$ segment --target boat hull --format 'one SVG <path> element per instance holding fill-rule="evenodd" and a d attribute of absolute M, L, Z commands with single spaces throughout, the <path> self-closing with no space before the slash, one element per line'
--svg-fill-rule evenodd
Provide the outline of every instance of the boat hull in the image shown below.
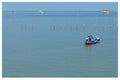
<path fill-rule="evenodd" d="M 101 41 L 99 40 L 95 40 L 94 39 L 93 44 L 99 43 Z"/>
<path fill-rule="evenodd" d="M 90 41 L 85 42 L 85 45 L 89 45 L 96 44 L 100 42 L 100 38 L 99 40 L 95 39 L 96 40 Z"/>
<path fill-rule="evenodd" d="M 92 41 L 88 41 L 84 43 L 87 45 L 90 45 L 94 43 Z"/>

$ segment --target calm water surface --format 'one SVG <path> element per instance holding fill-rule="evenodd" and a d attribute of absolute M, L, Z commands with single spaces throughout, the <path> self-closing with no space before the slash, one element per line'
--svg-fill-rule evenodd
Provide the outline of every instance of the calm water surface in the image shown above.
<path fill-rule="evenodd" d="M 17 12 L 3 11 L 2 21 L 2 76 L 5 77 L 117 77 L 118 73 L 117 72 L 118 64 L 117 58 L 118 60 L 117 43 L 117 30 L 118 26 L 117 17 L 118 17 L 116 12 L 112 12 L 111 11 L 109 15 L 104 15 L 100 12 L 62 12 L 64 11 L 58 12 L 54 12 L 47 11 L 43 14 L 39 14 L 39 13 L 33 11 L 27 12 Z M 101 40 L 102 41 L 98 44 L 87 46 L 84 45 L 85 38 L 91 34 L 95 36 L 100 36 Z"/>

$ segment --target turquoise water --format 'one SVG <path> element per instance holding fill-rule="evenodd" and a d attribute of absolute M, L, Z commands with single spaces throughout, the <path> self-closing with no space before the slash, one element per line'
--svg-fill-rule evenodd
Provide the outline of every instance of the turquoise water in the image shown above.
<path fill-rule="evenodd" d="M 51 11 L 45 11 L 44 14 L 39 14 L 38 12 L 32 11 L 26 11 L 22 12 L 22 11 L 17 12 L 13 11 L 3 11 L 2 22 L 2 76 L 5 77 L 117 77 L 118 75 L 118 54 L 117 50 L 118 50 L 117 44 L 118 37 L 117 39 L 118 28 L 117 13 L 111 11 L 109 15 L 104 15 L 103 13 L 96 11 L 89 12 L 87 11 L 83 12 L 75 11 L 57 11 L 59 12 Z M 91 34 L 95 36 L 99 36 L 101 39 L 101 43 L 89 46 L 84 46 L 85 38 Z"/>

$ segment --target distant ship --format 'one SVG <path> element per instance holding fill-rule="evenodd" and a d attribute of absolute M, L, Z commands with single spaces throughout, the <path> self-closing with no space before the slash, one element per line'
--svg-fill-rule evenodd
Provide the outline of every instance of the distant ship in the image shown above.
<path fill-rule="evenodd" d="M 43 14 L 45 13 L 41 10 L 37 11 L 41 14 Z"/>
<path fill-rule="evenodd" d="M 103 14 L 109 14 L 109 10 L 105 9 L 107 10 L 103 10 Z"/>

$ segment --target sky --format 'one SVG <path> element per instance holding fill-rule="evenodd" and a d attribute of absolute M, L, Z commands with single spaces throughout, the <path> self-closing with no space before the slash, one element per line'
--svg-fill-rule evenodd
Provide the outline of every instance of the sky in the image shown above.
<path fill-rule="evenodd" d="M 45 11 L 101 11 L 105 9 L 107 9 L 111 11 L 117 11 L 118 7 L 118 3 L 116 2 L 4 2 L 3 1 L 2 6 L 3 11 L 36 11 L 40 10 Z"/>

